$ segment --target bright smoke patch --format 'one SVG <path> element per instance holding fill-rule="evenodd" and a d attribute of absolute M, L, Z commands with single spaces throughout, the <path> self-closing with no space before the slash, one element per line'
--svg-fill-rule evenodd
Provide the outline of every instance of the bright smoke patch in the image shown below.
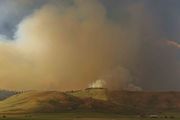
<path fill-rule="evenodd" d="M 104 88 L 106 84 L 106 82 L 105 81 L 100 79 L 101 80 L 97 80 L 89 85 L 89 88 Z"/>

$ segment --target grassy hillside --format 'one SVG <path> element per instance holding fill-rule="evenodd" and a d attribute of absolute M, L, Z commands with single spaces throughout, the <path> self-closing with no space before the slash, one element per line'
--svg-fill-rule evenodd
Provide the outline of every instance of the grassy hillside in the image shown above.
<path fill-rule="evenodd" d="M 168 111 L 180 111 L 180 93 L 176 92 L 139 92 L 117 91 L 108 91 L 105 89 L 88 89 L 80 91 L 68 92 L 62 93 L 64 92 L 50 91 L 47 92 L 31 91 L 15 95 L 8 98 L 0 102 L 0 113 L 35 113 L 40 112 L 38 113 L 51 112 L 88 112 L 108 112 L 125 114 L 154 113 L 158 113 Z"/>
<path fill-rule="evenodd" d="M 57 110 L 55 109 L 62 110 L 69 109 L 70 104 L 78 104 L 78 99 L 77 99 L 73 97 L 68 96 L 63 93 L 59 92 L 47 92 L 29 91 L 31 92 L 27 92 L 20 94 L 15 95 L 3 101 L 0 101 L 0 113 L 20 113 L 37 112 L 53 112 Z"/>
<path fill-rule="evenodd" d="M 20 94 L 18 94 L 8 98 L 8 99 L 1 101 L 0 102 L 0 113 L 24 113 L 43 112 L 59 112 L 64 111 L 62 112 L 69 111 L 86 111 L 103 110 L 106 103 L 100 100 L 96 100 L 91 98 L 79 98 L 65 93 L 53 91 L 45 92 L 31 91 Z"/>

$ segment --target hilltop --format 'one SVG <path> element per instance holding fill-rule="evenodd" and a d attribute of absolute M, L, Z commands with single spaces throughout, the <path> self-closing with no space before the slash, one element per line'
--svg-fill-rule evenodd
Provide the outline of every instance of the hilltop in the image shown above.
<path fill-rule="evenodd" d="M 107 101 L 108 99 L 108 90 L 105 88 L 87 88 L 87 89 L 75 91 L 66 92 L 67 94 L 75 96 L 81 98 L 93 98 L 94 99 Z"/>
<path fill-rule="evenodd" d="M 83 90 L 66 92 L 50 91 L 30 91 L 19 94 L 14 95 L 0 102 L 0 113 L 28 113 L 59 112 L 68 112 L 72 111 L 74 112 L 79 111 L 84 112 L 88 111 L 95 112 L 109 112 L 127 114 L 133 114 L 151 112 L 174 111 L 180 111 L 180 92 L 145 92 L 137 91 L 139 92 L 121 91 L 109 91 L 103 88 L 96 88 L 94 89 L 90 88 Z"/>

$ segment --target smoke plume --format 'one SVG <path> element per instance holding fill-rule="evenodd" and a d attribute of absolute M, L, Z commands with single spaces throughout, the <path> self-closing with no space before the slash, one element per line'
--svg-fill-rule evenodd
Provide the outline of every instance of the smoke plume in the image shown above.
<path fill-rule="evenodd" d="M 89 87 L 90 88 L 104 88 L 106 84 L 107 83 L 103 80 L 96 80 L 96 81 L 90 84 Z"/>
<path fill-rule="evenodd" d="M 128 60 L 133 51 L 136 51 L 136 47 L 132 48 L 134 45 L 127 44 L 129 39 L 130 39 L 125 30 L 121 29 L 120 24 L 114 23 L 107 18 L 106 14 L 106 10 L 102 4 L 95 0 L 89 1 L 79 0 L 75 0 L 73 5 L 66 7 L 60 4 L 56 5 L 52 4 L 46 4 L 22 20 L 18 26 L 15 35 L 15 40 L 9 41 L 5 40 L 0 43 L 1 47 L 0 46 L 1 58 L 0 87 L 12 89 L 53 89 L 64 90 L 84 88 L 91 82 L 97 79 L 110 69 L 116 67 L 116 63 L 123 68 L 121 64 L 121 58 Z M 115 84 L 118 89 L 125 84 L 119 81 L 126 81 L 132 75 L 126 75 L 126 77 L 112 79 L 107 87 L 111 88 Z M 123 70 L 118 73 L 124 75 Z M 125 58 L 120 54 L 126 54 Z M 133 33 L 132 36 L 136 36 Z"/>

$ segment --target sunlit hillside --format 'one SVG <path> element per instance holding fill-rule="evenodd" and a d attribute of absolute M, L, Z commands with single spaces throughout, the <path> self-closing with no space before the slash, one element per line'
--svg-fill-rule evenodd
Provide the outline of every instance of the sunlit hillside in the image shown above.
<path fill-rule="evenodd" d="M 0 113 L 28 113 L 59 112 L 67 112 L 74 111 L 72 112 L 81 111 L 86 112 L 87 111 L 95 112 L 108 112 L 124 114 L 133 114 L 148 113 L 152 113 L 157 112 L 157 113 L 169 111 L 180 111 L 180 92 L 140 92 L 118 91 L 109 91 L 106 89 L 96 89 L 98 88 L 92 89 L 88 89 L 70 92 L 45 91 L 30 91 L 15 95 L 8 98 L 0 102 Z"/>

